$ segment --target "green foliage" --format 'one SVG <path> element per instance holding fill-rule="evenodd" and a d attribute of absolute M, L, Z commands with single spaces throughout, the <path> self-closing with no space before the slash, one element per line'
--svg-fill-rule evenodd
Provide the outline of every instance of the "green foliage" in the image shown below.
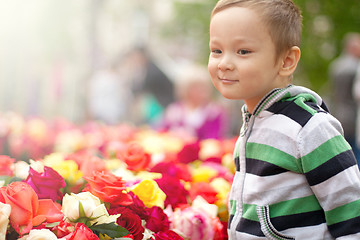
<path fill-rule="evenodd" d="M 129 234 L 129 231 L 122 227 L 112 222 L 113 223 L 107 223 L 94 225 L 89 228 L 97 235 L 100 236 L 100 234 L 104 236 L 105 235 L 109 236 L 111 238 L 118 238 L 123 237 Z"/>
<path fill-rule="evenodd" d="M 323 88 L 326 84 L 328 80 L 328 66 L 331 61 L 340 54 L 342 47 L 342 39 L 347 32 L 351 32 L 360 31 L 360 0 L 293 0 L 301 9 L 304 18 L 303 22 L 302 51 L 302 57 L 295 78 L 301 84 L 305 84 L 317 91 Z M 204 0 L 200 1 L 175 1 L 175 15 L 174 20 L 166 29 L 167 36 L 173 40 L 185 44 L 193 45 L 197 52 L 197 59 L 194 60 L 206 65 L 209 53 L 208 46 L 208 41 L 209 37 L 208 30 L 211 11 L 218 0 Z"/>

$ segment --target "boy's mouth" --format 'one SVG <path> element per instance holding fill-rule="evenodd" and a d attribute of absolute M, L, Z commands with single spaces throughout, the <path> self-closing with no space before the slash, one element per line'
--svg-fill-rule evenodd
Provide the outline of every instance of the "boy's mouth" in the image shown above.
<path fill-rule="evenodd" d="M 233 84 L 238 82 L 238 80 L 233 80 L 225 78 L 219 78 L 220 81 L 225 84 Z"/>

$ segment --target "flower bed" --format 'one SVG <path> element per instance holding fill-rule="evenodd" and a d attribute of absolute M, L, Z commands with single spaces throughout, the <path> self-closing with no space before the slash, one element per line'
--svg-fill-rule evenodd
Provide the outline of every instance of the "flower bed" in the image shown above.
<path fill-rule="evenodd" d="M 0 158 L 0 214 L 0 239 L 77 239 L 154 239 L 158 240 L 167 239 L 227 239 L 226 231 L 227 217 L 227 199 L 234 171 L 232 156 L 235 139 L 198 141 L 195 139 L 175 136 L 164 132 L 158 132 L 145 128 L 136 128 L 128 124 L 108 126 L 95 122 L 89 122 L 81 126 L 75 125 L 64 120 L 48 122 L 42 119 L 24 119 L 17 115 L 8 114 L 0 117 L 0 143 L 4 153 Z"/>

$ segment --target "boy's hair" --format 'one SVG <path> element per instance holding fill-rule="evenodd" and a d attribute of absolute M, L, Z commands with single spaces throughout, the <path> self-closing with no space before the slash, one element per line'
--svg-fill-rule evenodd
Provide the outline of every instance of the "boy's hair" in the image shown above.
<path fill-rule="evenodd" d="M 300 47 L 302 26 L 302 18 L 300 9 L 290 0 L 219 0 L 212 12 L 211 17 L 222 10 L 231 7 L 245 7 L 254 10 L 259 13 L 262 19 L 267 26 L 272 40 L 275 46 L 276 52 L 275 56 L 277 58 L 283 53 L 294 46 Z"/>

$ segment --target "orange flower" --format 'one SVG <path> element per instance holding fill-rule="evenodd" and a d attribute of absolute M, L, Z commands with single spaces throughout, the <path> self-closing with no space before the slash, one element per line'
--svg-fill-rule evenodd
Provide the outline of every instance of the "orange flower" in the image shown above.
<path fill-rule="evenodd" d="M 33 226 L 37 226 L 44 222 L 48 222 L 49 223 L 59 221 L 63 218 L 63 215 L 51 199 L 45 199 L 39 200 L 38 197 L 32 187 L 26 183 L 22 182 L 14 182 L 6 186 L 0 188 L 0 202 L 8 204 L 11 206 L 10 222 L 14 229 L 21 235 L 27 233 L 31 230 Z"/>
<path fill-rule="evenodd" d="M 113 205 L 117 205 L 126 206 L 132 204 L 132 199 L 130 195 L 126 192 L 125 181 L 122 180 L 122 178 L 115 175 L 110 172 L 100 171 L 102 172 L 96 172 L 90 177 L 84 177 L 84 179 L 88 181 L 87 190 L 100 199 L 105 202 L 107 202 Z"/>
<path fill-rule="evenodd" d="M 144 151 L 143 147 L 140 145 L 136 143 L 132 143 L 127 146 L 127 148 L 123 152 L 119 154 L 118 158 L 124 161 L 127 165 L 129 170 L 135 171 L 139 171 L 144 170 L 149 166 L 150 162 L 150 155 Z"/>

